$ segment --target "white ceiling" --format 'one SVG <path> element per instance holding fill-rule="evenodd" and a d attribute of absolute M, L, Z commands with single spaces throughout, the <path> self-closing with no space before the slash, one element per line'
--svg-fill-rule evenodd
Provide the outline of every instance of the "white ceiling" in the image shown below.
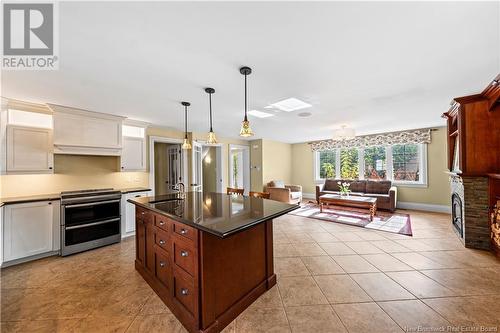
<path fill-rule="evenodd" d="M 237 137 L 243 114 L 243 77 L 237 69 L 242 65 L 252 66 L 253 72 L 248 78 L 249 92 L 249 108 L 264 111 L 267 105 L 293 96 L 312 104 L 313 108 L 292 112 L 281 112 L 267 119 L 250 118 L 256 137 L 292 142 L 329 138 L 333 130 L 344 124 L 354 128 L 360 134 L 442 125 L 441 115 L 453 97 L 481 91 L 500 70 L 500 51 L 499 2 L 476 3 L 460 2 L 314 2 L 238 2 L 152 2 L 148 3 L 126 2 L 60 2 L 60 69 L 56 71 L 2 71 L 2 96 L 36 102 L 48 102 L 125 116 L 179 129 L 183 129 L 182 99 L 192 102 L 189 130 L 208 131 L 208 97 L 203 88 L 213 86 L 214 129 L 219 136 Z M 296 115 L 303 111 L 313 112 L 310 118 L 301 118 Z"/>

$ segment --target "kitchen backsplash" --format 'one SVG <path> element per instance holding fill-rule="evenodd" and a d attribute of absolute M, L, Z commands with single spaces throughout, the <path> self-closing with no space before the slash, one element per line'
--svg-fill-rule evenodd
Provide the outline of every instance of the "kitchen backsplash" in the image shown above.
<path fill-rule="evenodd" d="M 53 193 L 69 190 L 110 187 L 115 188 L 140 187 L 147 187 L 149 180 L 149 172 L 118 172 L 118 166 L 119 158 L 110 156 L 59 155 L 54 155 L 54 174 L 6 175 L 1 175 L 0 193 L 1 197 L 11 197 Z"/>

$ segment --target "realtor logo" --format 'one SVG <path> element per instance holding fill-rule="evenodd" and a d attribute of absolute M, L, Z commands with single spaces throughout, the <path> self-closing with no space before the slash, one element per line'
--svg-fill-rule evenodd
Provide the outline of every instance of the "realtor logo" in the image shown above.
<path fill-rule="evenodd" d="M 17 2 L 15 3 L 3 3 L 3 36 L 2 69 L 31 70 L 46 70 L 57 69 L 58 59 L 56 52 L 57 40 L 55 15 L 56 13 L 56 3 L 29 3 Z"/>

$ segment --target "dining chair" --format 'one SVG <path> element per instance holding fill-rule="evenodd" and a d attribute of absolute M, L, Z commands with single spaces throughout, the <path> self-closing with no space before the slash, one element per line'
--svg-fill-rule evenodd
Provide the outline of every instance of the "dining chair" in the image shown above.
<path fill-rule="evenodd" d="M 229 195 L 233 194 L 238 195 L 243 195 L 244 193 L 244 189 L 234 188 L 232 188 L 228 187 L 226 191 L 227 194 Z"/>
<path fill-rule="evenodd" d="M 256 192 L 250 191 L 249 194 L 249 196 L 258 198 L 269 199 L 270 197 L 270 193 L 264 192 Z"/>

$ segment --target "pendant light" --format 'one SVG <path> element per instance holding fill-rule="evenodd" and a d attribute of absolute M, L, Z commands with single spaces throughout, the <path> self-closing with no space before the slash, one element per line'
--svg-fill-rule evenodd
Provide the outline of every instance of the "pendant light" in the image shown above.
<path fill-rule="evenodd" d="M 192 148 L 190 143 L 189 142 L 188 138 L 187 125 L 187 109 L 190 104 L 189 102 L 183 102 L 181 103 L 184 107 L 185 111 L 185 134 L 184 141 L 182 145 L 182 149 L 187 150 L 191 149 Z"/>
<path fill-rule="evenodd" d="M 245 76 L 245 116 L 241 126 L 240 132 L 240 136 L 245 137 L 249 137 L 255 135 L 250 127 L 250 124 L 247 117 L 247 75 L 251 74 L 251 68 L 247 67 L 241 67 L 239 72 Z"/>
<path fill-rule="evenodd" d="M 355 138 L 355 130 L 352 128 L 347 127 L 346 125 L 342 125 L 341 128 L 334 131 L 333 140 L 338 141 L 350 140 Z"/>
<path fill-rule="evenodd" d="M 205 92 L 209 94 L 209 108 L 210 126 L 210 130 L 208 134 L 207 143 L 210 144 L 216 144 L 217 142 L 216 136 L 213 130 L 212 123 L 212 102 L 211 98 L 212 94 L 216 91 L 212 88 L 207 88 L 206 87 Z"/>

